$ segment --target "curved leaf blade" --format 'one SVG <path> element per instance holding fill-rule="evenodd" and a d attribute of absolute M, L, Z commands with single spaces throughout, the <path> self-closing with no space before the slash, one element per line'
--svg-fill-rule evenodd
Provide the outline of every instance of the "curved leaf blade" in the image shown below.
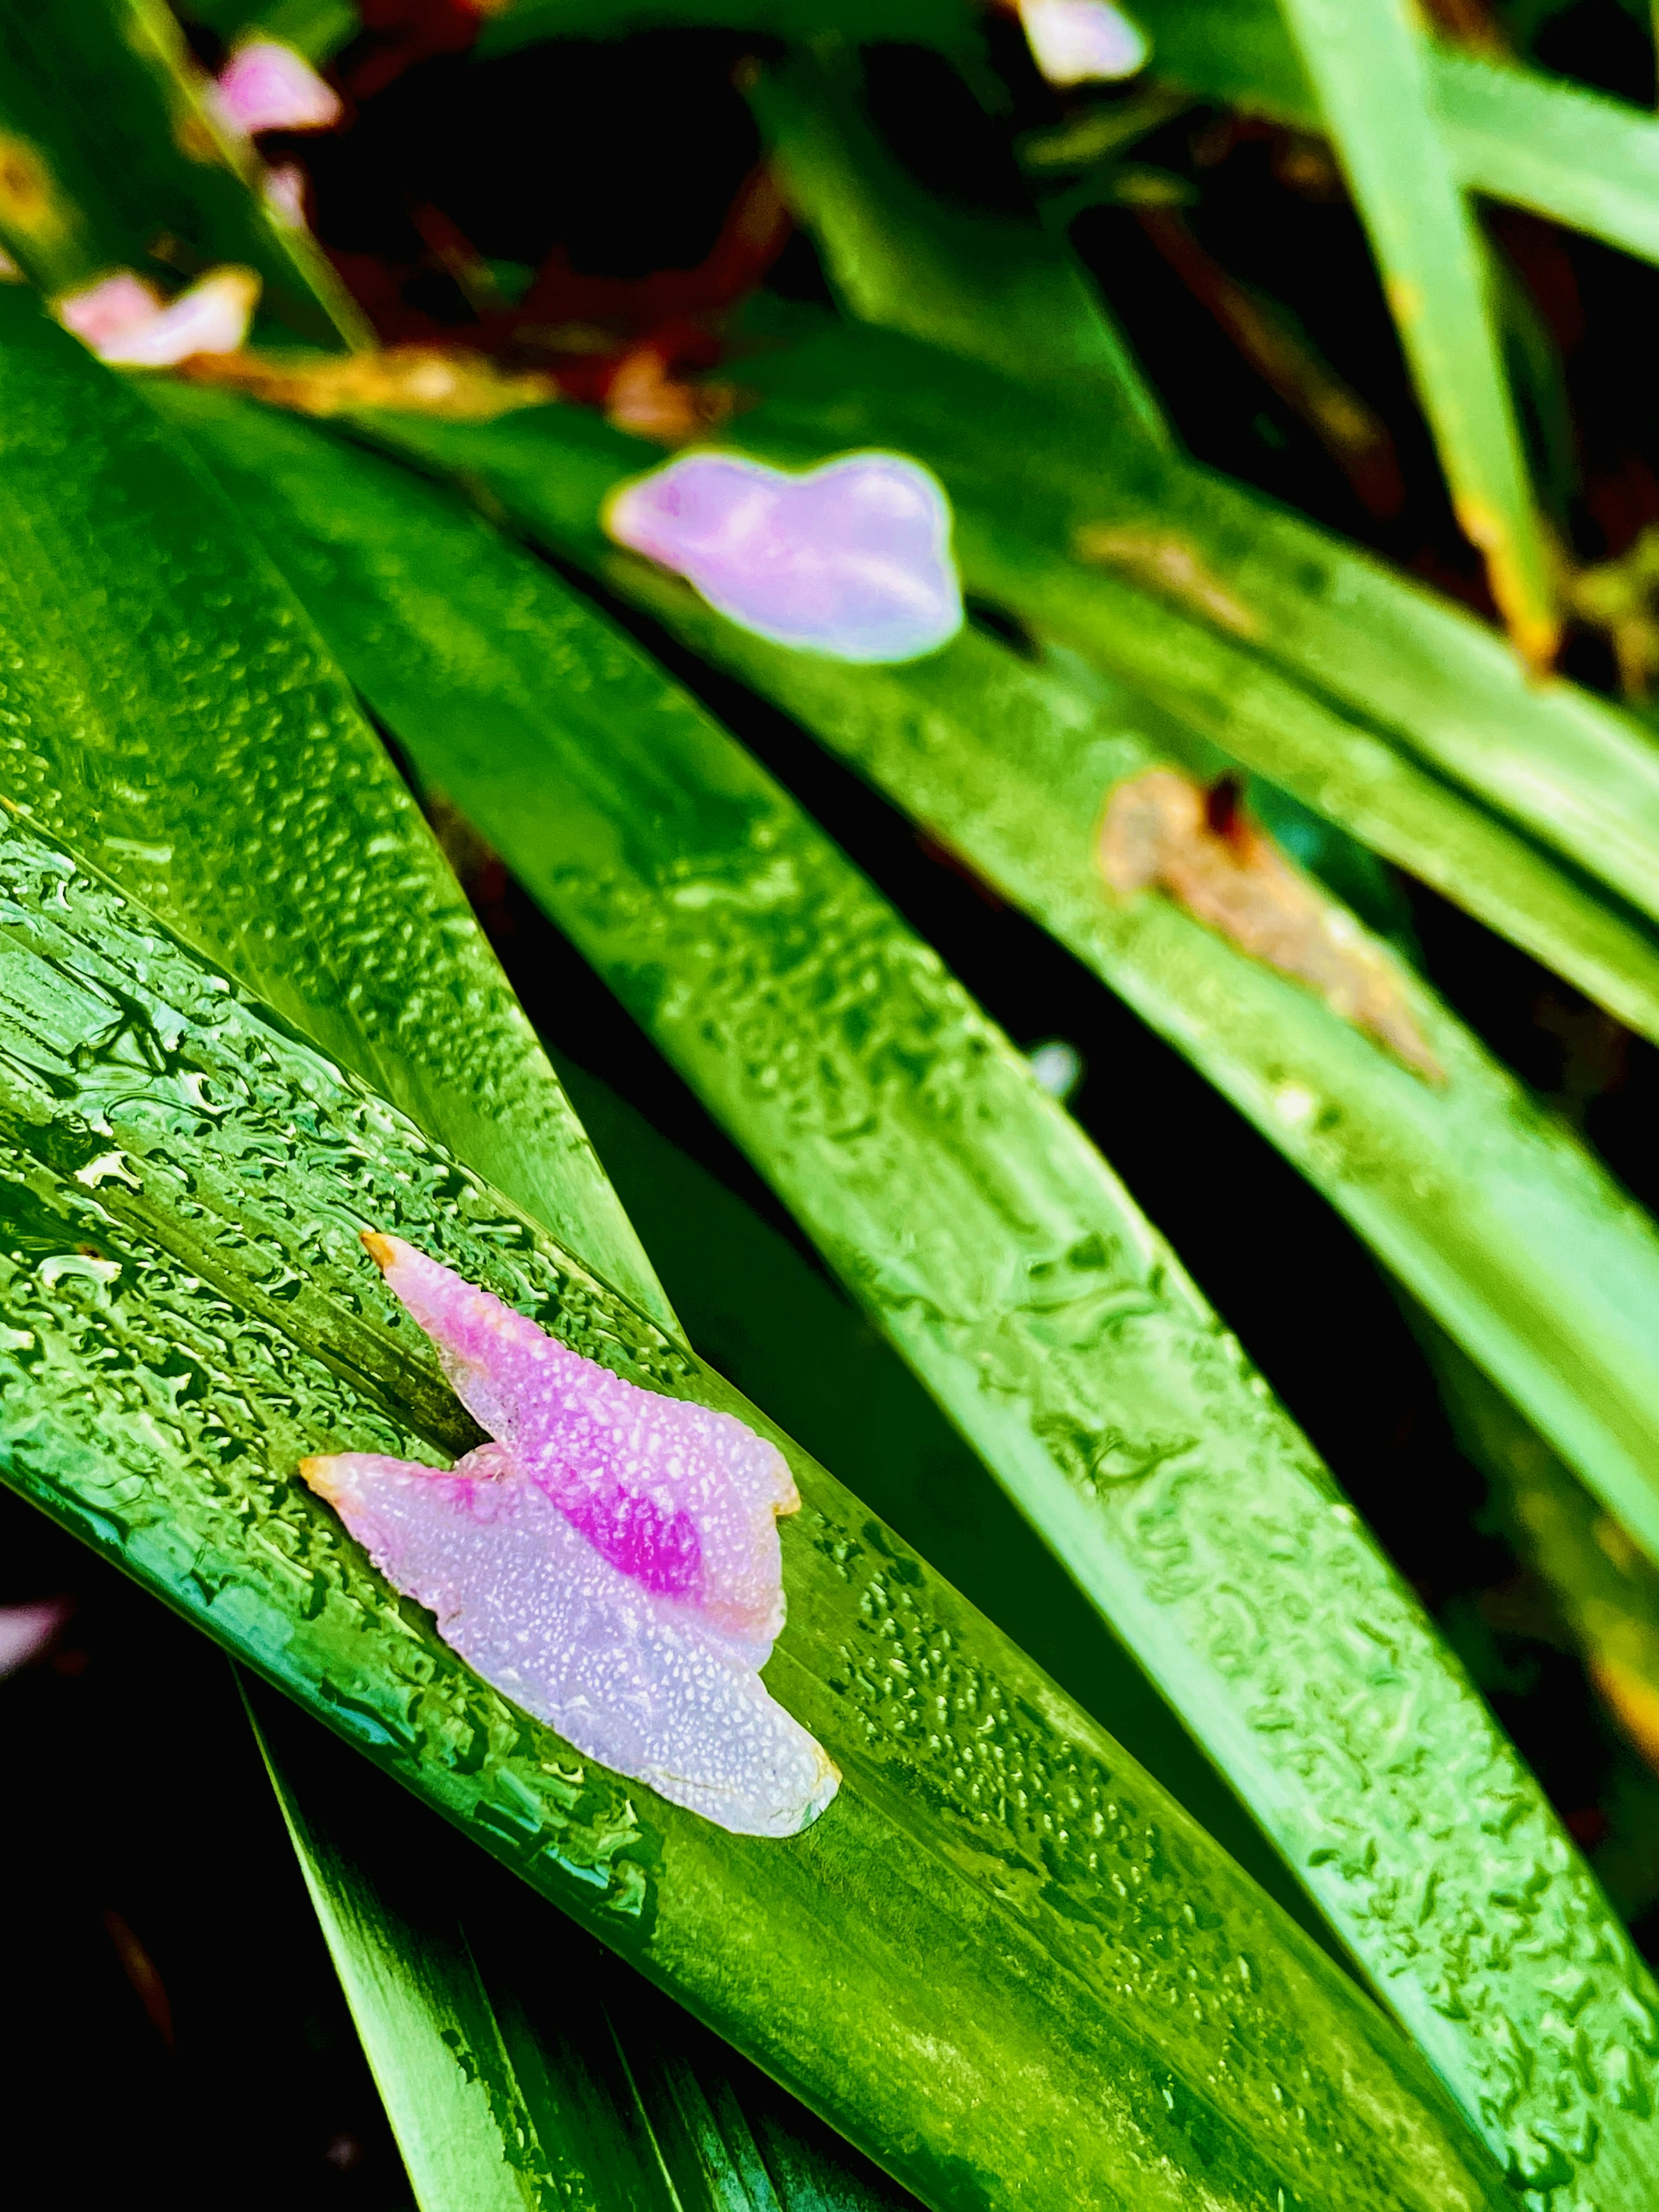
<path fill-rule="evenodd" d="M 197 274 L 210 263 L 244 264 L 262 277 L 265 307 L 303 337 L 332 347 L 368 342 L 368 326 L 314 240 L 279 216 L 263 195 L 263 167 L 249 146 L 228 136 L 203 97 L 203 84 L 175 19 L 161 0 L 58 0 L 49 8 L 9 7 L 0 17 L 0 129 L 22 142 L 29 164 L 41 173 L 49 207 L 35 194 L 0 196 L 0 236 L 21 269 L 49 295 L 82 288 L 118 267 Z"/>
<path fill-rule="evenodd" d="M 476 1164 L 626 1291 L 672 1323 L 655 1280 L 541 1049 L 419 812 L 301 611 L 210 484 L 138 399 L 23 296 L 0 295 L 0 623 L 8 643 L 9 794 L 258 993 L 300 1029 Z"/>
<path fill-rule="evenodd" d="M 1541 2021 L 1556 2002 L 1551 1976 L 1611 1938 L 1626 1961 L 1593 2001 L 1608 2025 L 1623 2017 L 1633 1957 L 1518 1759 L 1318 1467 L 1110 1170 L 939 965 L 769 778 L 633 650 L 462 508 L 361 453 L 318 464 L 316 432 L 276 417 L 224 417 L 212 450 L 240 452 L 228 479 L 378 711 L 489 837 L 748 1152 L 1239 1790 L 1345 1943 L 1516 2172 L 1553 2171 L 1546 2140 L 1577 2077 L 1541 2066 L 1525 2087 L 1492 2044 L 1491 2015 Z M 913 667 L 861 672 L 748 640 L 669 583 L 653 594 L 679 629 L 837 740 L 854 763 L 1006 885 L 1008 848 L 1056 914 L 1050 848 L 1072 855 L 1066 917 L 1091 916 L 1090 954 L 1111 936 L 1114 983 L 1155 1003 L 1182 959 L 1237 1067 L 1253 1039 L 1281 1085 L 1334 1029 L 1321 1080 L 1343 1064 L 1343 1113 L 1367 1113 L 1372 1153 L 1419 1081 L 1293 989 L 1162 904 L 1114 923 L 1089 854 L 1104 788 L 1159 757 L 1125 730 L 1120 701 L 1089 707 L 975 637 Z M 1458 1096 L 1420 1227 L 1448 1243 L 1489 1203 L 1455 1187 L 1477 1145 L 1518 1181 L 1588 1194 L 1594 1173 L 1524 1127 L 1518 1100 L 1445 1013 L 1419 1006 Z M 1529 1923 L 1540 1957 L 1476 1994 L 1466 1973 L 1467 1933 L 1513 1885 L 1498 1866 L 1510 1853 L 1558 1870 L 1556 1904 Z M 1646 2154 L 1645 2130 L 1598 2104 L 1597 2184 L 1631 2190 Z M 1437 1905 L 1406 1938 L 1383 1902 L 1429 1884 Z M 1464 1821 L 1474 1796 L 1516 1808 L 1504 1844 Z M 1659 1238 L 1639 1246 L 1659 1312 Z M 947 805 L 916 806 L 915 761 Z M 1374 1644 L 1387 1646 L 1392 1689 L 1378 1691 Z M 1365 1810 L 1352 1808 L 1353 1773 L 1367 1776 Z"/>
<path fill-rule="evenodd" d="M 0 1456 L 8 1479 L 323 1717 L 727 2036 L 935 2206 L 1120 2199 L 1144 2212 L 1301 2201 L 1336 2212 L 1498 2206 L 1502 2186 L 1396 2032 L 1127 1757 L 912 1553 L 741 1399 L 479 1182 L 30 827 L 14 821 L 0 844 L 0 994 L 35 1060 L 0 1057 L 0 1166 L 11 1246 L 0 1255 Z M 432 1455 L 465 1441 L 430 1350 L 368 1274 L 356 1234 L 368 1222 L 403 1235 L 644 1385 L 732 1410 L 788 1453 L 805 1509 L 783 1532 L 789 1623 L 770 1665 L 771 1686 L 842 1765 L 843 1789 L 815 1826 L 784 1844 L 729 1835 L 591 1765 L 486 1687 L 386 1585 L 289 1469 L 319 1446 Z M 114 1144 L 131 1178 L 82 1176 Z M 102 1265 L 62 1265 L 89 1244 Z"/>

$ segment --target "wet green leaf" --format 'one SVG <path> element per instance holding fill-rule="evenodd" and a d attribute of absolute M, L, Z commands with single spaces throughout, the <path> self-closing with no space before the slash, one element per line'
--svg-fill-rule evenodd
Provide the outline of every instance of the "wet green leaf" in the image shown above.
<path fill-rule="evenodd" d="M 1134 1764 L 903 1543 L 732 1390 L 404 1120 L 292 1036 L 138 908 L 19 819 L 0 839 L 0 993 L 13 1042 L 0 1060 L 1 1459 L 5 1478 L 316 1712 L 674 1994 L 936 2207 L 1119 2202 L 1146 2211 L 1299 2203 L 1339 2212 L 1500 2205 L 1497 2177 L 1397 2033 Z M 374 1277 L 356 1235 L 368 1224 L 403 1235 L 640 1384 L 733 1411 L 785 1449 L 805 1502 L 782 1534 L 789 1621 L 768 1670 L 770 1686 L 842 1765 L 843 1788 L 816 1826 L 785 1843 L 731 1836 L 586 1761 L 471 1674 L 418 1608 L 398 1600 L 292 1468 L 303 1453 L 354 1448 L 419 1456 L 454 1451 L 461 1424 L 428 1346 Z M 1620 2049 L 1650 2016 L 1633 1992 Z"/>
<path fill-rule="evenodd" d="M 244 1677 L 251 1716 L 306 1880 L 422 2212 L 896 2212 L 914 2203 L 828 2130 L 565 1920 L 501 1880 L 472 1851 L 360 1760 Z"/>
<path fill-rule="evenodd" d="M 665 1322 L 655 1281 L 538 1043 L 413 802 L 301 609 L 186 453 L 118 380 L 15 291 L 0 294 L 0 625 L 6 635 L 7 793 L 260 994 L 303 1032 L 459 1149 Z"/>
<path fill-rule="evenodd" d="M 1533 1784 L 1417 1608 L 1128 1194 L 1008 1044 L 780 787 L 640 654 L 464 507 L 365 453 L 333 450 L 309 427 L 192 393 L 182 407 L 377 712 L 584 951 L 757 1164 L 1115 1627 L 1280 1849 L 1334 1929 L 1504 2157 L 1525 2166 L 1530 2132 L 1583 2093 L 1568 2066 L 1518 2073 L 1493 2044 L 1491 2019 L 1543 2020 L 1562 1955 L 1583 1972 L 1615 1927 Z M 975 635 L 910 668 L 860 671 L 763 645 L 712 618 L 683 587 L 618 560 L 609 573 L 692 640 L 767 690 L 1079 950 L 1256 1115 L 1388 1255 L 1413 1272 L 1567 1419 L 1646 1384 L 1645 1328 L 1659 1323 L 1659 1239 L 1424 993 L 1412 1000 L 1449 1080 L 1431 1087 L 1304 994 L 1159 899 L 1116 908 L 1100 882 L 1091 848 L 1109 787 L 1168 756 L 1134 701 L 1035 669 Z M 1561 1887 L 1528 1925 L 1538 1954 L 1473 1986 L 1467 1946 L 1492 1894 L 1547 1863 Z M 1597 2183 L 1629 2190 L 1644 2154 L 1616 2106 L 1597 2105 Z M 1572 1336 L 1572 1361 L 1608 1357 L 1601 1331 L 1640 1307 L 1619 1376 L 1547 1366 L 1540 1344 Z M 554 413 L 535 473 L 492 483 L 527 515 L 559 464 Z M 1406 1937 L 1382 1902 L 1428 1884 L 1437 1902 Z M 1622 2017 L 1634 1960 L 1629 1952 L 1595 2000 L 1609 2024 Z M 1477 1796 L 1512 1808 L 1506 1834 L 1465 1818 Z M 1643 1510 L 1659 1528 L 1659 1465 L 1643 1460 Z M 1565 1291 L 1535 1267 L 1540 1243 L 1575 1272 Z"/>

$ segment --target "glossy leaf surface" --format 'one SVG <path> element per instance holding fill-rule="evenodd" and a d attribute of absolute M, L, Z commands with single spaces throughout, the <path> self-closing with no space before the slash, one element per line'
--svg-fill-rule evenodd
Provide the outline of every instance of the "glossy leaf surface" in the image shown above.
<path fill-rule="evenodd" d="M 264 997 L 303 1032 L 356 1070 L 584 1250 L 589 1262 L 648 1305 L 659 1293 L 540 1048 L 416 806 L 301 611 L 224 504 L 143 404 L 17 292 L 0 297 L 0 521 L 7 547 L 0 599 L 6 641 L 7 793 Z"/>
<path fill-rule="evenodd" d="M 1094 851 L 1107 793 L 1118 780 L 1179 749 L 1184 734 L 1132 692 L 1091 690 L 1062 668 L 1040 673 L 972 636 L 919 667 L 820 684 L 820 665 L 749 638 L 647 569 L 605 552 L 592 520 L 627 445 L 562 412 L 476 432 L 385 422 L 386 434 L 459 470 L 550 544 L 589 562 L 803 718 L 1064 940 L 1200 1067 L 1340 1209 L 1358 1232 L 1516 1399 L 1644 1544 L 1659 1555 L 1659 1390 L 1644 1347 L 1659 1323 L 1659 1239 L 1649 1221 L 1449 1016 L 1424 1014 L 1431 1050 L 1452 1079 L 1442 1088 L 1414 1076 L 1289 984 L 1159 897 L 1116 908 L 1102 886 Z M 326 503 L 309 508 L 320 535 L 329 532 Z"/>
<path fill-rule="evenodd" d="M 1503 2191 L 1397 2033 L 1116 1747 L 900 1541 L 743 1401 L 393 1111 L 346 1079 L 33 830 L 14 823 L 0 851 L 0 986 L 9 1027 L 0 1083 L 8 1250 L 0 1264 L 5 1477 L 296 1696 L 689 2004 L 935 2205 L 1068 2203 L 1080 2192 L 1139 2207 L 1290 2203 L 1358 2208 L 1497 2205 Z M 783 1537 L 789 1621 L 769 1672 L 773 1690 L 831 1750 L 846 1778 L 833 1807 L 787 1844 L 733 1838 L 586 1763 L 471 1676 L 416 1609 L 397 1601 L 290 1469 L 319 1447 L 451 1455 L 471 1441 L 423 1343 L 360 1259 L 356 1232 L 369 1223 L 408 1238 L 644 1385 L 734 1411 L 787 1450 L 806 1504 Z"/>
<path fill-rule="evenodd" d="M 998 1032 L 777 786 L 637 654 L 484 526 L 383 463 L 342 450 L 323 466 L 316 432 L 216 406 L 231 482 L 377 710 L 582 948 L 755 1162 L 1128 1644 L 1279 1845 L 1334 1928 L 1516 2171 L 1540 2171 L 1537 2145 L 1579 2093 L 1565 2068 L 1519 2075 L 1493 2051 L 1490 2020 L 1545 2017 L 1562 1955 L 1583 1972 L 1616 1933 L 1595 1890 L 1459 1671 L 1129 1196 Z M 878 707 L 851 671 L 771 647 L 723 653 L 817 727 L 835 727 L 855 763 L 915 805 L 902 763 L 920 756 L 952 803 L 915 811 L 982 866 L 989 823 L 1030 870 L 1045 846 L 1075 852 L 1066 899 L 1154 1008 L 1184 947 L 1237 1061 L 1258 1033 L 1281 1084 L 1334 1031 L 1320 1071 L 1382 1146 L 1424 1085 L 1297 993 L 1162 903 L 1115 919 L 1090 857 L 1103 790 L 1158 756 L 1124 728 L 1120 703 L 1044 686 L 1001 648 L 974 638 L 910 670 Z M 1479 1146 L 1516 1206 L 1518 1183 L 1590 1194 L 1589 1162 L 1557 1156 L 1454 1022 L 1423 1006 L 1458 1088 L 1419 1244 L 1473 1221 L 1455 1169 Z M 1472 1972 L 1471 1937 L 1516 1877 L 1498 1869 L 1510 1855 L 1559 1869 L 1559 1888 L 1528 1931 L 1547 1960 Z M 1602 2185 L 1627 2187 L 1643 2154 L 1613 2108 L 1597 2119 Z M 1518 1808 L 1504 1844 L 1464 1820 L 1475 1796 Z M 1386 1903 L 1429 1881 L 1437 1901 L 1407 1935 Z M 1609 2023 L 1622 2015 L 1630 1954 L 1600 1996 Z M 1347 1795 L 1354 1771 L 1368 1775 L 1367 1810 L 1356 1817 Z M 706 651 L 714 618 L 693 612 L 689 630 Z M 866 751 L 848 742 L 862 699 Z M 1510 1294 L 1534 1295 L 1511 1262 Z"/>
<path fill-rule="evenodd" d="M 527 1896 L 343 1747 L 245 1679 L 254 1726 L 296 1853 L 423 2212 L 895 2212 L 915 2201 L 560 1915 Z"/>

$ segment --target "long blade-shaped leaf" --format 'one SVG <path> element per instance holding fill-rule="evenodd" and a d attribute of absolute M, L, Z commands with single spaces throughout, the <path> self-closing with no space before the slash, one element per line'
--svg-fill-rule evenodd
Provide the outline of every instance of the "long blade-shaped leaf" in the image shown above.
<path fill-rule="evenodd" d="M 738 441 L 786 459 L 855 442 L 897 445 L 933 465 L 957 501 L 959 552 L 971 586 L 1016 610 L 1041 635 L 1060 634 L 1267 774 L 1369 836 L 1355 800 L 1370 786 L 1370 812 L 1393 855 L 1551 960 L 1528 927 L 1570 948 L 1580 928 L 1513 847 L 1506 854 L 1414 772 L 1421 759 L 1496 807 L 1648 915 L 1659 917 L 1659 750 L 1632 721 L 1571 685 L 1533 681 L 1487 628 L 1298 517 L 1206 471 L 1160 462 L 1143 441 L 1116 440 L 1055 393 L 1034 410 L 1021 386 L 969 376 L 938 355 L 799 318 L 790 345 L 745 365 L 769 403 L 734 426 Z M 966 257 L 971 218 L 946 216 L 863 137 L 851 159 L 856 123 L 836 84 L 799 63 L 763 81 L 756 104 L 847 303 L 865 321 L 923 334 Z M 933 284 L 906 293 L 901 273 L 908 259 L 933 270 Z M 1451 849 L 1474 837 L 1484 862 L 1471 873 Z M 1379 736 L 1407 750 L 1403 769 L 1378 750 Z M 1145 585 L 1161 580 L 1165 609 L 1149 609 Z M 1094 545 L 1092 574 L 1071 556 Z M 940 253 L 942 221 L 958 250 Z"/>
<path fill-rule="evenodd" d="M 338 1791 L 356 1780 L 346 1753 L 320 1816 L 320 1791 L 306 1805 L 251 1704 L 250 1716 L 294 1848 L 422 2212 L 518 2212 L 563 2204 L 598 2212 L 599 2203 L 570 2144 L 568 2127 L 538 2125 L 510 2056 L 501 2027 L 454 1912 L 399 1911 L 347 1841 Z M 410 1883 L 410 1854 L 404 1838 L 396 1861 L 405 1892 Z M 636 2198 L 651 2202 L 635 2178 Z"/>
<path fill-rule="evenodd" d="M 711 617 L 695 596 L 605 550 L 594 518 L 628 447 L 560 412 L 479 432 L 387 425 L 400 445 L 445 457 L 559 550 L 603 566 L 613 581 L 799 714 L 1066 943 L 1201 1068 L 1310 1179 L 1534 1419 L 1643 1543 L 1659 1557 L 1659 1383 L 1646 1347 L 1659 1331 L 1659 1243 L 1649 1221 L 1447 1014 L 1424 1015 L 1449 1084 L 1425 1084 L 1308 997 L 1161 898 L 1126 908 L 1107 897 L 1095 853 L 1103 809 L 1114 783 L 1167 754 L 1182 738 L 1130 692 L 1091 693 L 1057 670 L 1027 670 L 993 644 L 969 636 L 927 665 L 854 675 L 775 647 Z M 330 501 L 306 497 L 297 477 L 313 466 L 304 432 L 269 419 L 250 439 L 293 437 L 294 495 L 326 540 Z M 240 482 L 240 496 L 256 499 L 257 462 Z"/>
<path fill-rule="evenodd" d="M 912 2200 L 562 1917 L 537 1905 L 347 1750 L 243 1678 L 251 1716 L 295 1850 L 422 2212 L 895 2212 Z"/>
<path fill-rule="evenodd" d="M 1523 655 L 1540 666 L 1552 660 L 1560 633 L 1548 556 L 1534 506 L 1516 422 L 1487 302 L 1480 253 L 1461 187 L 1438 132 L 1421 45 L 1403 0 L 1284 0 L 1285 11 L 1366 228 L 1462 526 L 1486 557 L 1493 593 Z"/>
<path fill-rule="evenodd" d="M 1435 117 L 1455 171 L 1465 187 L 1524 206 L 1648 259 L 1659 259 L 1659 123 L 1630 104 L 1518 64 L 1503 65 L 1428 42 L 1424 57 Z M 1320 127 L 1319 104 L 1275 0 L 1141 0 L 1137 10 L 1154 38 L 1153 69 L 1194 92 L 1304 128 Z"/>
<path fill-rule="evenodd" d="M 0 295 L 0 622 L 9 640 L 7 791 L 310 1035 L 457 1149 L 647 1308 L 661 1293 L 542 1051 L 413 802 L 298 605 L 205 479 L 141 404 L 21 294 Z"/>
<path fill-rule="evenodd" d="M 144 915 L 19 821 L 0 843 L 0 988 L 10 1048 L 0 1059 L 0 1161 L 9 1240 L 0 1256 L 0 1447 L 7 1478 L 296 1695 L 744 2048 L 931 2203 L 1249 2207 L 1431 2208 L 1498 2204 L 1486 2160 L 1394 2029 L 1127 1757 L 902 1542 L 730 1389 L 406 1121 L 288 1034 Z M 842 1766 L 842 1791 L 814 1827 L 787 1843 L 734 1837 L 598 1768 L 488 1688 L 384 1583 L 289 1469 L 319 1448 L 428 1455 L 461 1443 L 456 1407 L 424 1342 L 367 1270 L 356 1231 L 368 1222 L 403 1235 L 645 1386 L 732 1410 L 786 1449 L 805 1503 L 782 1535 L 790 1620 L 769 1668 L 771 1686 Z M 1621 2050 L 1651 2016 L 1633 1991 Z"/>
<path fill-rule="evenodd" d="M 1587 1962 L 1581 1930 L 1613 1923 L 1520 1764 L 1293 1431 L 1264 1413 L 1261 1392 L 1153 1229 L 1000 1036 L 777 786 L 636 654 L 463 509 L 370 457 L 341 452 L 322 467 L 317 433 L 276 417 L 248 417 L 236 489 L 377 710 L 492 840 L 749 1152 L 1139 1658 L 1284 1851 L 1342 1938 L 1516 2171 L 1536 2172 L 1574 2075 L 1535 2071 L 1528 2087 L 1493 2048 L 1486 2008 L 1541 2021 L 1563 1954 Z M 1093 825 L 1104 785 L 1148 763 L 1115 714 L 1034 713 L 1018 662 L 972 639 L 918 669 L 881 672 L 886 739 L 904 736 L 960 801 L 947 830 L 957 842 L 976 810 L 1003 832 L 1022 808 L 1021 856 L 1030 865 L 1030 792 L 998 793 L 1011 759 L 1069 814 L 1085 787 Z M 1429 1221 L 1439 1239 L 1491 1202 L 1458 1188 L 1455 1170 L 1479 1145 L 1551 1205 L 1595 1187 L 1589 1166 L 1516 1130 L 1519 1103 L 1449 1018 L 1424 1010 L 1458 1091 Z M 1152 994 L 1185 951 L 1221 1024 L 1255 1035 L 1284 1083 L 1297 1042 L 1333 1018 L 1171 909 L 1118 926 Z M 1449 2018 L 1447 1988 L 1465 1989 L 1468 1932 L 1515 1878 L 1498 1869 L 1509 1848 L 1563 1869 L 1549 1957 Z M 1334 1021 L 1349 1113 L 1427 1088 Z M 776 696 L 836 703 L 848 672 L 811 657 L 761 649 Z M 1598 2118 L 1604 2185 L 1631 2188 L 1645 2151 L 1615 2108 Z M 1531 1807 L 1504 1847 L 1461 1825 L 1471 1790 Z M 1433 1881 L 1437 1902 L 1407 1942 L 1382 1903 Z M 1600 1995 L 1609 2023 L 1623 2014 L 1633 1962 L 1628 1951 Z M 1654 1312 L 1659 1313 L 1659 1243 L 1632 1233 Z M 1070 819 L 1089 909 L 1109 914 Z M 1369 1777 L 1368 1812 L 1356 1821 L 1349 1792 L 1354 1770 Z M 1387 1646 L 1393 1686 L 1378 1695 L 1374 1650 Z"/>
<path fill-rule="evenodd" d="M 196 273 L 207 263 L 250 265 L 262 278 L 266 307 L 302 336 L 331 345 L 367 340 L 366 323 L 311 235 L 283 218 L 263 196 L 263 168 L 249 146 L 228 135 L 207 103 L 177 23 L 161 0 L 57 0 L 49 7 L 11 6 L 0 12 L 0 132 L 9 136 L 10 188 L 0 193 L 0 237 L 21 267 L 49 294 L 80 289 L 118 266 Z"/>
<path fill-rule="evenodd" d="M 757 76 L 750 96 L 771 137 L 787 137 L 787 185 L 805 209 L 832 198 L 848 218 L 833 275 L 859 318 L 908 333 L 1044 387 L 1058 386 L 1091 420 L 1092 438 L 1170 453 L 1172 444 L 1158 403 L 1142 379 L 1095 289 L 1066 250 L 1036 224 L 954 211 L 933 200 L 893 162 L 860 111 L 857 62 L 838 40 L 821 38 L 785 68 Z"/>

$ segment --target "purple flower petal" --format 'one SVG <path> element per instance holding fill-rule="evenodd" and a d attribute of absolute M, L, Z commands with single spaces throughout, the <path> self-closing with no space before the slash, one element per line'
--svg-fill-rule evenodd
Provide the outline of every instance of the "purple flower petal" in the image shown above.
<path fill-rule="evenodd" d="M 573 1352 L 507 1306 L 393 1237 L 364 1237 L 392 1290 L 433 1340 L 459 1396 L 493 1437 L 447 1473 L 362 1454 L 305 1461 L 301 1468 L 399 1589 L 435 1612 L 440 1632 L 487 1680 L 569 1738 L 581 1750 L 738 1833 L 790 1834 L 817 1816 L 836 1792 L 837 1772 L 812 1737 L 770 1698 L 758 1676 L 784 1619 L 776 1516 L 798 1509 L 799 1498 L 781 1454 L 735 1418 L 644 1390 Z"/>
<path fill-rule="evenodd" d="M 611 495 L 604 520 L 613 538 L 686 576 L 713 606 L 744 627 L 778 642 L 854 663 L 890 663 L 916 659 L 948 643 L 964 620 L 960 586 L 950 550 L 951 514 L 943 489 L 929 472 L 903 456 L 880 453 L 848 456 L 797 477 L 732 453 L 689 454 Z"/>

